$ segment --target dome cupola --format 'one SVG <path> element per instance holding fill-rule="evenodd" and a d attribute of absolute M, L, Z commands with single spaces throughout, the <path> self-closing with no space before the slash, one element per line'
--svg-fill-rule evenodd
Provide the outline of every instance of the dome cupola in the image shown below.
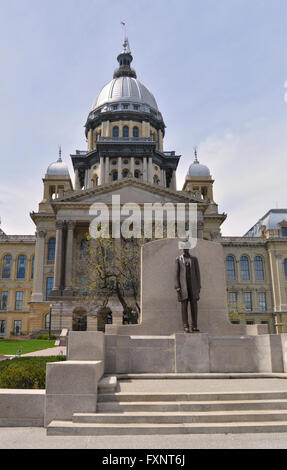
<path fill-rule="evenodd" d="M 100 125 L 103 121 L 109 121 L 114 122 L 122 119 L 126 121 L 133 120 L 139 121 L 140 120 L 149 121 L 152 126 L 165 132 L 165 125 L 161 114 L 158 108 L 155 98 L 149 89 L 137 79 L 137 75 L 134 69 L 131 68 L 133 57 L 131 53 L 128 39 L 125 38 L 122 51 L 117 58 L 119 66 L 115 71 L 112 80 L 103 87 L 97 96 L 94 102 L 86 123 L 86 137 L 90 129 L 94 129 Z"/>
<path fill-rule="evenodd" d="M 69 173 L 68 167 L 66 163 L 62 161 L 61 154 L 61 147 L 59 150 L 59 157 L 57 161 L 50 164 L 47 170 L 46 175 L 49 176 L 70 176 Z"/>
<path fill-rule="evenodd" d="M 126 38 L 123 45 L 124 48 L 117 58 L 117 59 L 119 63 L 119 69 L 115 70 L 113 78 L 116 79 L 116 78 L 126 76 L 131 77 L 136 79 L 137 77 L 135 70 L 131 69 L 130 65 L 133 60 L 133 58 L 130 51 L 129 42 L 127 38 Z"/>
<path fill-rule="evenodd" d="M 195 158 L 194 162 L 190 165 L 187 175 L 187 177 L 209 177 L 211 176 L 209 168 L 205 165 L 199 163 L 197 156 L 197 150 L 195 150 Z"/>

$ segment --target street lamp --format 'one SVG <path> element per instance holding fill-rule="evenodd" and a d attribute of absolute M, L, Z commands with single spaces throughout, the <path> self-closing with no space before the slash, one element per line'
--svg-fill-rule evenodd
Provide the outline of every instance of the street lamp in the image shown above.
<path fill-rule="evenodd" d="M 49 321 L 49 337 L 48 339 L 50 342 L 51 338 L 51 321 L 52 309 L 53 305 L 51 304 L 50 305 Z"/>

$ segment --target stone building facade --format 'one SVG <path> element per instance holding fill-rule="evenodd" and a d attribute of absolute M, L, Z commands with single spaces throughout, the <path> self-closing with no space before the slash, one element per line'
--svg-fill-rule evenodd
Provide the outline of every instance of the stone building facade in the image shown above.
<path fill-rule="evenodd" d="M 59 331 L 63 328 L 97 330 L 98 326 L 95 303 L 84 298 L 77 287 L 82 279 L 75 279 L 77 261 L 85 241 L 93 216 L 90 212 L 91 205 L 98 202 L 111 207 L 113 196 L 120 196 L 121 206 L 132 201 L 142 207 L 146 203 L 179 203 L 183 204 L 196 203 L 198 212 L 197 237 L 222 243 L 226 257 L 227 293 L 232 322 L 268 323 L 271 332 L 282 331 L 281 324 L 287 311 L 287 210 L 272 210 L 264 217 L 243 237 L 221 237 L 221 227 L 227 216 L 219 211 L 213 196 L 213 179 L 209 169 L 198 162 L 197 153 L 190 167 L 182 190 L 176 190 L 176 172 L 180 157 L 176 152 L 164 150 L 165 125 L 154 96 L 137 78 L 136 73 L 131 67 L 132 57 L 127 40 L 118 58 L 119 65 L 112 80 L 99 93 L 88 116 L 86 126 L 87 150 L 78 150 L 71 155 L 74 171 L 73 182 L 60 153 L 58 160 L 49 166 L 43 179 L 43 198 L 36 211 L 30 214 L 36 229 L 36 236 L 10 236 L 0 231 L 0 337 L 5 338 L 21 335 L 26 336 L 48 328 L 52 311 L 52 330 Z M 115 298 L 109 302 L 114 321 L 122 322 L 122 308 Z"/>

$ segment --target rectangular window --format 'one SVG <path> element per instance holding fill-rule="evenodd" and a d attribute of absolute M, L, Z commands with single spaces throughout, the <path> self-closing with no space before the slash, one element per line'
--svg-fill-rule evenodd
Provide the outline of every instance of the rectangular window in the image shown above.
<path fill-rule="evenodd" d="M 15 305 L 15 309 L 16 311 L 20 311 L 22 310 L 23 302 L 23 293 L 22 291 L 18 291 L 16 292 Z"/>
<path fill-rule="evenodd" d="M 14 323 L 14 335 L 16 336 L 20 336 L 22 331 L 22 321 L 20 320 L 15 320 Z"/>
<path fill-rule="evenodd" d="M 50 277 L 48 279 L 47 277 L 46 284 L 46 301 L 48 301 L 48 299 L 51 294 L 51 292 L 53 288 L 54 278 Z"/>
<path fill-rule="evenodd" d="M 244 293 L 244 297 L 245 311 L 247 312 L 251 312 L 252 310 L 252 293 L 250 292 L 246 292 Z"/>
<path fill-rule="evenodd" d="M 0 336 L 4 336 L 5 335 L 6 327 L 6 320 L 0 320 Z"/>
<path fill-rule="evenodd" d="M 287 227 L 282 227 L 282 235 L 283 237 L 287 237 Z"/>
<path fill-rule="evenodd" d="M 254 325 L 254 321 L 246 321 L 246 325 Z"/>
<path fill-rule="evenodd" d="M 8 291 L 2 291 L 0 297 L 0 310 L 5 311 L 7 310 L 8 296 Z"/>
<path fill-rule="evenodd" d="M 260 311 L 263 312 L 267 311 L 266 292 L 260 292 L 258 293 L 259 307 Z"/>
<path fill-rule="evenodd" d="M 231 312 L 235 312 L 237 309 L 237 293 L 235 292 L 229 292 L 228 296 L 229 300 L 229 309 Z"/>
<path fill-rule="evenodd" d="M 33 256 L 32 259 L 31 274 L 31 279 L 34 279 L 34 270 L 35 260 L 35 256 Z"/>

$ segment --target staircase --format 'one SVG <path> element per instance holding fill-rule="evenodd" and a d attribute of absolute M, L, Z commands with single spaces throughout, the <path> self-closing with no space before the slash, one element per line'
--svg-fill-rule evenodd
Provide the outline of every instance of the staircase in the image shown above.
<path fill-rule="evenodd" d="M 157 435 L 174 434 L 257 433 L 287 432 L 287 382 L 285 378 L 281 379 L 277 390 L 273 388 L 277 385 L 271 379 L 266 379 L 263 385 L 258 383 L 258 391 L 253 378 L 253 386 L 249 391 L 247 379 L 245 386 L 246 390 L 238 391 L 230 390 L 230 380 L 222 379 L 222 391 L 209 391 L 213 388 L 212 381 L 202 380 L 200 385 L 205 391 L 173 391 L 171 386 L 165 386 L 165 390 L 155 391 L 138 391 L 139 386 L 135 387 L 136 379 L 126 383 L 126 389 L 121 392 L 121 380 L 117 383 L 116 378 L 107 377 L 99 385 L 97 413 L 74 413 L 72 421 L 52 421 L 47 429 L 47 435 L 88 435 L 92 436 L 117 435 Z M 179 380 L 178 388 L 186 389 L 187 382 L 181 378 L 182 388 Z M 232 380 L 232 389 L 237 380 Z M 160 388 L 154 380 L 155 388 Z M 149 388 L 153 388 L 150 380 Z M 197 379 L 196 384 L 198 388 L 199 383 Z"/>

